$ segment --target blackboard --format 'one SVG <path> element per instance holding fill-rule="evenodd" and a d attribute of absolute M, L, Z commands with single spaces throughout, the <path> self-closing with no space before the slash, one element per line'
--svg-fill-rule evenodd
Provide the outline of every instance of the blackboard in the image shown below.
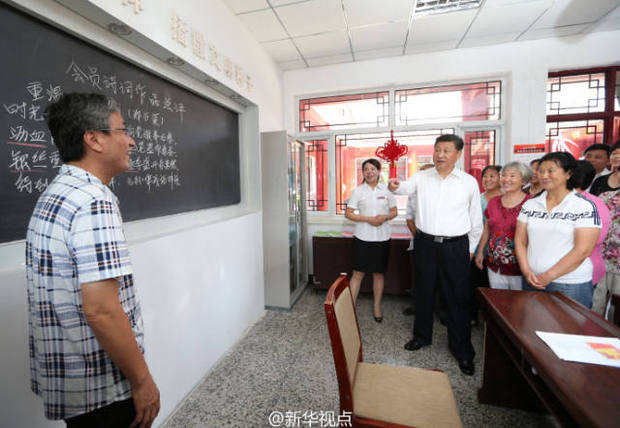
<path fill-rule="evenodd" d="M 38 197 L 56 175 L 61 162 L 43 118 L 44 107 L 64 92 L 100 92 L 112 97 L 121 105 L 121 113 L 136 143 L 129 170 L 115 178 L 110 186 L 119 199 L 124 221 L 148 218 L 207 208 L 240 203 L 239 136 L 238 114 L 136 66 L 7 5 L 0 4 L 0 139 L 0 154 L 6 167 L 0 169 L 0 242 L 23 239 L 31 213 Z"/>

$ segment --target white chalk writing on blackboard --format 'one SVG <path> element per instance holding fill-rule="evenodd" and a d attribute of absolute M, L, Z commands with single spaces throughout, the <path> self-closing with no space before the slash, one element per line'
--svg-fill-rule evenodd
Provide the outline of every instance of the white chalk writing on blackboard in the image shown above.
<path fill-rule="evenodd" d="M 177 166 L 176 151 L 173 146 L 177 144 L 172 134 L 162 129 L 165 125 L 165 112 L 176 113 L 178 120 L 183 121 L 183 114 L 187 111 L 183 102 L 178 102 L 167 96 L 161 96 L 155 92 L 149 91 L 144 84 L 130 80 L 122 80 L 116 75 L 101 73 L 101 81 L 104 92 L 110 92 L 114 96 L 123 96 L 133 100 L 135 96 L 142 108 L 130 107 L 122 111 L 130 134 L 136 143 L 135 154 L 130 161 L 129 175 L 125 184 L 132 186 L 145 186 L 150 190 L 169 184 L 172 189 L 181 185 L 181 181 Z M 73 60 L 66 71 L 77 83 L 94 85 L 100 81 L 93 76 L 99 76 L 98 68 L 88 65 L 84 67 Z M 89 69 L 90 75 L 86 74 L 83 69 Z M 169 170 L 177 171 L 167 176 Z M 144 173 L 146 175 L 134 175 Z M 150 172 L 160 172 L 155 174 Z"/>
<path fill-rule="evenodd" d="M 33 104 L 31 104 L 28 111 L 28 116 L 30 120 L 37 121 L 44 121 L 44 118 L 40 111 L 41 107 L 41 106 Z"/>
<path fill-rule="evenodd" d="M 20 150 L 11 150 L 10 154 L 10 158 L 9 169 L 18 172 L 30 172 L 30 167 L 28 161 L 29 153 L 24 153 Z"/>
<path fill-rule="evenodd" d="M 18 115 L 22 117 L 24 120 L 26 117 L 26 111 L 27 103 L 23 102 L 18 104 L 19 103 L 9 104 L 10 105 L 3 104 L 4 107 L 8 114 L 13 115 Z"/>
<path fill-rule="evenodd" d="M 47 101 L 52 102 L 56 102 L 61 97 L 62 93 L 62 88 L 59 86 L 53 86 L 51 83 L 48 88 L 46 90 L 47 97 Z"/>
<path fill-rule="evenodd" d="M 46 143 L 45 136 L 45 132 L 41 130 L 33 129 L 29 130 L 21 125 L 15 126 L 9 126 L 9 142 L 15 142 L 13 143 L 21 142 L 42 143 Z"/>
<path fill-rule="evenodd" d="M 178 168 L 176 142 L 172 133 L 165 129 L 166 117 L 183 122 L 183 114 L 187 111 L 183 103 L 149 90 L 144 84 L 133 80 L 123 79 L 114 74 L 102 72 L 97 67 L 87 64 L 81 64 L 72 58 L 65 71 L 72 81 L 103 92 L 107 92 L 123 105 L 124 98 L 141 106 L 121 108 L 130 135 L 136 142 L 128 173 L 121 184 L 117 179 L 109 184 L 113 188 L 122 184 L 130 186 L 143 186 L 151 192 L 163 187 L 172 189 L 181 186 L 181 172 Z M 62 162 L 48 130 L 42 127 L 43 118 L 43 108 L 47 103 L 57 101 L 63 93 L 63 87 L 55 83 L 33 80 L 24 83 L 24 99 L 3 104 L 4 109 L 11 119 L 9 124 L 6 143 L 11 148 L 7 162 L 9 174 L 15 175 L 14 186 L 18 192 L 42 192 L 48 185 L 49 179 L 40 175 L 47 170 L 60 168 Z"/>
<path fill-rule="evenodd" d="M 19 175 L 15 184 L 16 189 L 21 193 L 22 192 L 32 193 L 33 185 L 30 176 L 26 175 L 27 176 L 23 176 L 20 172 Z"/>
<path fill-rule="evenodd" d="M 36 101 L 42 99 L 43 99 L 43 87 L 41 83 L 42 82 L 36 81 L 34 82 L 30 82 L 26 87 L 27 91 L 31 94 L 32 98 L 32 101 Z"/>

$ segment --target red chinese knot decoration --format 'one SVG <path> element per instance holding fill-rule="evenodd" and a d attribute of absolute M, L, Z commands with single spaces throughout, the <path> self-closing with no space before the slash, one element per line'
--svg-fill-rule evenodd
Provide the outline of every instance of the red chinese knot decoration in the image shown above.
<path fill-rule="evenodd" d="M 393 129 L 391 132 L 391 139 L 382 146 L 377 148 L 375 152 L 376 156 L 384 160 L 389 162 L 390 168 L 390 178 L 397 178 L 397 170 L 395 162 L 401 157 L 407 154 L 409 148 L 405 145 L 398 144 L 397 140 L 394 140 L 393 135 Z"/>

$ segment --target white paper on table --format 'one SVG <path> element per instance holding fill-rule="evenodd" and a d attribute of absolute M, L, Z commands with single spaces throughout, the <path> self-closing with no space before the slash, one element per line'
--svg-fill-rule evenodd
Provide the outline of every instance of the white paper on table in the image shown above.
<path fill-rule="evenodd" d="M 536 333 L 551 349 L 555 353 L 557 357 L 563 360 L 611 366 L 620 368 L 620 339 L 611 337 L 603 337 L 579 335 L 554 333 L 548 332 L 536 331 Z"/>

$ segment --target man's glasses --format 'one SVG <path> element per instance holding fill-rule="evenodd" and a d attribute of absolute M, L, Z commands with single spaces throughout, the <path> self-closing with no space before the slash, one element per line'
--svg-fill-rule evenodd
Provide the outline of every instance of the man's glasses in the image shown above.
<path fill-rule="evenodd" d="M 102 128 L 100 129 L 95 129 L 92 131 L 120 131 L 124 133 L 125 135 L 129 136 L 129 129 L 127 128 Z"/>

